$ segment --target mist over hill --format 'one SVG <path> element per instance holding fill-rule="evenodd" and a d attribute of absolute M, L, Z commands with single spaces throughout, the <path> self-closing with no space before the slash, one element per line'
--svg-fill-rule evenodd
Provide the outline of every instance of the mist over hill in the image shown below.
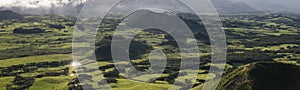
<path fill-rule="evenodd" d="M 252 14 L 259 14 L 263 13 L 262 11 L 258 10 L 257 9 L 250 6 L 245 3 L 241 2 L 236 2 L 229 0 L 211 0 L 211 1 L 216 9 L 218 13 L 224 15 L 224 14 L 229 15 L 227 14 L 232 15 L 234 15 L 239 14 L 237 15 Z"/>
<path fill-rule="evenodd" d="M 78 14 L 86 1 L 87 0 L 1 0 L 0 3 L 0 10 L 11 10 L 18 13 L 25 14 L 30 14 L 39 15 L 48 14 L 67 15 L 78 15 Z"/>
<path fill-rule="evenodd" d="M 231 0 L 235 2 L 240 2 L 245 3 L 250 6 L 258 10 L 270 12 L 283 13 L 299 13 L 300 11 L 299 5 L 300 1 L 298 0 Z"/>

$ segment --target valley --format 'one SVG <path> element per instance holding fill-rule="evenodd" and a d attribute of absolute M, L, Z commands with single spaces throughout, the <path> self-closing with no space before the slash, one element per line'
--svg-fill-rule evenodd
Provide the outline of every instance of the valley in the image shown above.
<path fill-rule="evenodd" d="M 260 15 L 240 15 L 220 16 L 226 35 L 228 48 L 225 73 L 220 84 L 217 89 L 222 90 L 225 88 L 231 90 L 239 90 L 264 89 L 278 84 L 277 89 L 293 89 L 298 88 L 298 79 L 300 58 L 300 15 L 264 14 Z M 98 86 L 96 85 L 83 85 L 79 83 L 76 73 L 72 64 L 72 45 L 73 31 L 76 21 L 75 17 L 52 15 L 25 15 L 23 19 L 0 19 L 0 90 L 22 90 L 26 89 L 33 90 L 81 90 L 83 86 Z M 113 31 L 121 24 L 121 17 L 108 16 L 98 28 L 95 47 L 95 51 L 98 67 L 106 81 L 110 84 L 113 89 L 120 90 L 133 90 L 142 88 L 146 90 L 164 90 L 168 88 L 177 80 L 181 83 L 185 83 L 190 82 L 194 84 L 193 89 L 200 90 L 206 80 L 214 80 L 215 75 L 207 73 L 210 67 L 219 68 L 216 66 L 211 66 L 210 62 L 211 58 L 211 48 L 207 32 L 200 19 L 191 19 L 183 18 L 184 14 L 178 16 L 185 21 L 192 31 L 197 41 L 200 53 L 199 54 L 201 62 L 196 63 L 200 65 L 199 70 L 191 70 L 191 72 L 198 72 L 197 80 L 193 81 L 175 79 L 179 77 L 190 77 L 186 75 L 182 76 L 178 76 L 181 59 L 180 56 L 180 51 L 173 37 L 168 34 L 157 29 L 150 29 L 140 32 L 133 40 L 130 46 L 130 55 L 131 61 L 135 68 L 140 71 L 147 71 L 151 66 L 148 56 L 151 50 L 158 49 L 163 50 L 167 58 L 167 64 L 166 69 L 156 80 L 148 80 L 144 77 L 151 77 L 152 75 L 145 75 L 135 76 L 134 80 L 124 78 L 115 68 L 110 51 Z M 297 82 L 281 86 L 279 81 L 274 82 L 270 79 L 284 77 L 284 80 L 296 80 Z M 142 82 L 137 80 L 143 80 L 148 82 Z M 244 81 L 241 83 L 235 83 L 239 81 Z M 85 27 L 76 27 L 80 29 Z M 267 81 L 264 81 L 268 75 Z M 184 87 L 175 87 L 179 89 Z M 291 76 L 285 76 L 287 74 Z"/>

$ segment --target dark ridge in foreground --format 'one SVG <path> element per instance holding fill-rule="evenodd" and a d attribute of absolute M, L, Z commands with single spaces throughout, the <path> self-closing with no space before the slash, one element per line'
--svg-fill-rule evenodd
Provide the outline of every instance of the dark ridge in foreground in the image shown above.
<path fill-rule="evenodd" d="M 296 65 L 287 64 L 275 62 L 256 62 L 258 63 L 249 64 L 235 69 L 224 75 L 224 76 L 221 82 L 218 87 L 218 90 L 225 90 L 223 89 L 230 90 L 296 90 L 300 88 L 300 67 Z"/>

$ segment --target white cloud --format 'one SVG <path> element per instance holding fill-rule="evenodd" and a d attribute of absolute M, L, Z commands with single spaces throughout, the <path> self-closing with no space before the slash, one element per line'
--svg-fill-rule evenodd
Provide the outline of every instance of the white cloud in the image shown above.
<path fill-rule="evenodd" d="M 56 6 L 68 4 L 73 4 L 75 5 L 81 2 L 85 2 L 87 0 L 0 0 L 0 7 L 17 7 L 15 6 L 20 7 L 31 8 L 46 7 L 50 7 L 54 5 Z"/>

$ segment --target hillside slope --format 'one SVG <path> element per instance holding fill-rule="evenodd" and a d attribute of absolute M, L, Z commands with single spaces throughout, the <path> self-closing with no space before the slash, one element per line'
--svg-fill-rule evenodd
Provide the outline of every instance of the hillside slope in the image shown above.
<path fill-rule="evenodd" d="M 14 19 L 22 19 L 25 18 L 21 15 L 17 13 L 13 12 L 9 10 L 4 10 L 6 11 L 0 11 L 0 20 Z"/>
<path fill-rule="evenodd" d="M 231 90 L 296 90 L 300 88 L 300 67 L 295 65 L 286 64 L 273 62 L 259 62 L 247 65 L 246 65 L 233 70 L 226 74 L 224 76 L 218 88 L 218 90 L 224 90 L 222 89 Z"/>

